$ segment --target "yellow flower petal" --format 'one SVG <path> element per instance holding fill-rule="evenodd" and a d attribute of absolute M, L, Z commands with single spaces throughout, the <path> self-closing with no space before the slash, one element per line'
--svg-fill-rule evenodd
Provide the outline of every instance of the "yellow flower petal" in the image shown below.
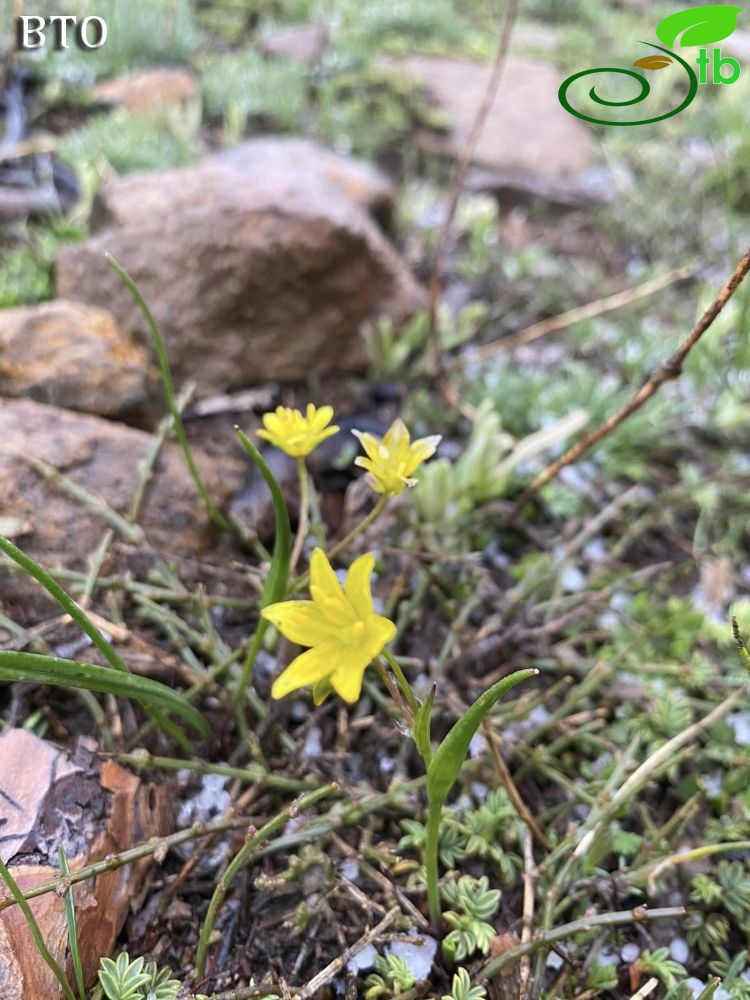
<path fill-rule="evenodd" d="M 336 665 L 337 654 L 341 647 L 334 640 L 324 643 L 306 651 L 294 659 L 273 684 L 271 694 L 274 699 L 280 699 L 292 691 L 315 683 L 329 675 Z"/>
<path fill-rule="evenodd" d="M 336 598 L 343 597 L 343 591 L 340 583 L 324 551 L 317 546 L 312 553 L 310 564 L 310 571 L 311 587 L 314 586 L 322 598 Z"/>
<path fill-rule="evenodd" d="M 373 605 L 370 587 L 370 579 L 375 563 L 373 554 L 368 553 L 359 557 L 352 563 L 347 575 L 344 589 L 347 598 L 354 608 L 359 618 L 364 619 L 373 614 Z"/>
<path fill-rule="evenodd" d="M 341 650 L 342 656 L 338 659 L 336 668 L 330 677 L 331 686 L 344 700 L 351 703 L 360 697 L 364 673 L 367 667 L 396 633 L 396 626 L 386 618 L 372 614 L 366 621 L 366 633 L 361 645 L 355 649 Z"/>
<path fill-rule="evenodd" d="M 330 677 L 331 686 L 341 698 L 349 703 L 353 703 L 360 697 L 364 673 L 370 661 L 364 665 L 348 663 L 342 663 Z"/>
<path fill-rule="evenodd" d="M 370 661 L 380 654 L 385 645 L 395 637 L 397 630 L 395 624 L 384 616 L 373 614 L 366 621 L 366 636 L 362 645 L 363 654 L 369 654 Z"/>
<path fill-rule="evenodd" d="M 410 434 L 402 419 L 398 418 L 393 423 L 384 436 L 382 443 L 385 448 L 390 452 L 395 452 L 398 454 L 408 448 L 410 440 Z"/>
<path fill-rule="evenodd" d="M 327 623 L 312 601 L 287 601 L 273 604 L 263 608 L 260 614 L 269 621 L 290 641 L 305 646 L 313 646 L 336 637 L 336 626 Z"/>
<path fill-rule="evenodd" d="M 441 435 L 436 435 L 415 441 L 410 448 L 410 454 L 406 474 L 409 475 L 414 471 L 425 461 L 434 455 L 441 440 Z"/>
<path fill-rule="evenodd" d="M 368 483 L 375 492 L 388 495 L 399 495 L 406 487 L 415 485 L 417 480 L 411 477 L 423 462 L 433 455 L 440 440 L 440 436 L 431 436 L 411 442 L 408 429 L 401 419 L 396 419 L 381 440 L 364 432 L 354 431 L 364 449 L 366 456 L 358 456 L 354 463 L 368 471 Z"/>
<path fill-rule="evenodd" d="M 333 407 L 329 405 L 325 405 L 316 410 L 310 403 L 307 410 L 307 419 L 315 431 L 319 432 L 325 428 L 330 422 L 333 417 Z"/>
<path fill-rule="evenodd" d="M 378 439 L 370 433 L 353 430 L 352 432 L 358 439 L 368 457 L 372 460 L 377 460 L 380 456 L 380 451 L 381 445 Z"/>
<path fill-rule="evenodd" d="M 333 408 L 325 405 L 318 410 L 311 402 L 306 409 L 306 417 L 298 410 L 280 406 L 274 411 L 263 415 L 264 429 L 257 432 L 259 437 L 271 443 L 293 457 L 306 457 L 324 440 L 338 432 L 338 426 L 326 426 L 333 416 Z"/>

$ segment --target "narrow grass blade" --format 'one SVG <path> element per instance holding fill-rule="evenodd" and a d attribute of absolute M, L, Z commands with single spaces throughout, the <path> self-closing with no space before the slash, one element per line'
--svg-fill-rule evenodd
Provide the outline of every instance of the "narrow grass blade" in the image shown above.
<path fill-rule="evenodd" d="M 40 584 L 91 640 L 95 647 L 100 651 L 112 668 L 122 673 L 129 674 L 127 667 L 111 644 L 80 607 L 51 575 L 48 571 L 20 549 L 8 539 L 0 535 L 0 550 L 19 565 L 23 570 Z M 190 742 L 181 730 L 153 708 L 147 708 L 149 715 L 185 752 L 191 753 L 193 748 Z"/>
<path fill-rule="evenodd" d="M 191 725 L 204 736 L 209 736 L 211 732 L 209 725 L 200 713 L 179 693 L 152 679 L 112 670 L 98 665 L 39 654 L 3 650 L 0 654 L 0 682 L 22 682 L 76 688 L 110 694 L 135 700 L 150 708 L 154 707 L 176 715 Z"/>
<path fill-rule="evenodd" d="M 0 876 L 7 886 L 11 894 L 23 913 L 36 946 L 42 959 L 46 963 L 61 986 L 66 1000 L 77 1000 L 62 969 L 46 947 L 41 931 L 29 905 L 4 862 L 0 859 Z"/>
<path fill-rule="evenodd" d="M 86 993 L 78 937 L 75 908 L 72 886 L 65 892 L 65 905 L 69 944 L 79 997 L 79 1000 L 86 1000 Z M 70 871 L 67 858 L 62 846 L 58 846 L 58 855 L 61 873 L 66 876 L 70 875 Z"/>
<path fill-rule="evenodd" d="M 127 287 L 141 310 L 150 328 L 153 343 L 159 366 L 167 406 L 172 418 L 175 434 L 183 454 L 186 465 L 211 521 L 221 530 L 231 532 L 232 527 L 213 502 L 197 467 L 188 442 L 179 407 L 177 403 L 172 376 L 163 339 L 156 320 L 137 285 L 127 272 L 111 254 L 106 253 L 105 258 Z"/>
<path fill-rule="evenodd" d="M 262 607 L 282 600 L 286 593 L 287 588 L 292 547 L 292 534 L 288 509 L 280 486 L 258 449 L 239 427 L 235 427 L 238 438 L 268 485 L 272 498 L 275 520 L 275 540 L 271 567 L 265 582 L 261 598 Z"/>
<path fill-rule="evenodd" d="M 269 488 L 273 504 L 275 520 L 275 538 L 271 566 L 262 591 L 260 603 L 261 608 L 282 600 L 286 594 L 290 570 L 292 547 L 292 535 L 288 509 L 280 486 L 258 449 L 239 427 L 234 427 L 239 439 L 248 454 L 260 472 Z M 253 666 L 269 623 L 260 617 L 247 653 L 237 688 L 238 697 L 241 705 L 252 678 Z M 241 712 L 237 719 L 242 729 L 242 717 Z"/>
<path fill-rule="evenodd" d="M 0 536 L 0 550 L 19 565 L 23 570 L 40 584 L 91 640 L 114 669 L 127 673 L 128 669 L 112 646 L 79 606 L 51 575 L 49 572 L 5 537 Z"/>

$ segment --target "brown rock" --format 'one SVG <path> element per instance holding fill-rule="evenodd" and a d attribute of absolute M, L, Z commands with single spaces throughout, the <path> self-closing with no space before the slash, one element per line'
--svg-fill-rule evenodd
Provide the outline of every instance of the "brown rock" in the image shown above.
<path fill-rule="evenodd" d="M 565 74 L 548 63 L 513 57 L 507 61 L 500 85 L 474 157 L 474 163 L 485 170 L 525 174 L 538 179 L 557 180 L 577 177 L 592 166 L 592 139 L 586 127 L 560 107 L 556 93 Z M 446 112 L 452 124 L 452 130 L 447 135 L 423 134 L 419 143 L 433 152 L 452 157 L 459 156 L 464 147 L 483 97 L 491 70 L 490 64 L 469 60 L 416 55 L 395 61 L 395 68 L 421 82 L 431 96 Z"/>
<path fill-rule="evenodd" d="M 91 91 L 96 102 L 113 106 L 119 106 L 138 114 L 156 114 L 165 112 L 174 107 L 183 107 L 200 99 L 200 86 L 196 77 L 188 69 L 163 67 L 135 72 L 97 83 Z"/>
<path fill-rule="evenodd" d="M 423 294 L 406 267 L 361 205 L 384 202 L 384 182 L 373 183 L 373 173 L 302 140 L 266 139 L 249 142 L 196 166 L 119 178 L 105 194 L 111 226 L 81 245 L 62 248 L 57 264 L 58 294 L 110 308 L 127 330 L 146 336 L 144 321 L 127 290 L 103 260 L 104 250 L 110 251 L 134 276 L 160 323 L 178 382 L 193 377 L 204 394 L 277 379 L 294 380 L 332 370 L 356 370 L 366 363 L 360 328 L 380 314 L 389 314 L 398 323 L 423 304 Z"/>
<path fill-rule="evenodd" d="M 329 37 L 327 28 L 323 25 L 312 23 L 305 23 L 288 26 L 271 31 L 264 35 L 261 42 L 261 47 L 263 51 L 270 55 L 289 59 L 310 65 L 318 61 L 327 47 Z"/>
<path fill-rule="evenodd" d="M 122 514 L 126 513 L 138 479 L 139 466 L 152 448 L 152 437 L 142 431 L 92 416 L 73 413 L 27 400 L 0 399 L 0 508 L 4 515 L 32 526 L 20 544 L 47 565 L 83 565 L 100 540 L 106 524 L 101 517 L 40 474 L 28 459 L 44 461 Z M 158 550 L 181 555 L 194 555 L 204 550 L 215 536 L 177 446 L 169 443 L 161 450 L 139 519 L 147 541 Z M 195 448 L 194 455 L 212 497 L 220 508 L 244 484 L 247 468 L 243 456 L 212 458 Z M 2 596 L 14 603 L 22 578 L 6 576 L 0 583 Z"/>
<path fill-rule="evenodd" d="M 23 892 L 58 878 L 57 849 L 63 847 L 72 872 L 152 837 L 169 834 L 173 821 L 167 786 L 143 785 L 138 777 L 111 761 L 100 763 L 83 740 L 72 756 L 27 731 L 11 728 L 0 735 L 0 819 L 4 833 L 0 853 Z M 85 980 L 91 985 L 102 956 L 109 955 L 150 862 L 146 858 L 137 864 L 99 876 L 93 883 L 78 884 L 73 890 L 77 913 L 78 935 Z M 23 915 L 16 906 L 0 911 L 0 994 L 4 1000 L 55 1000 L 62 995 L 59 984 L 39 955 Z M 64 969 L 70 956 L 63 898 L 51 891 L 29 902 L 49 952 Z M 25 863 L 15 864 L 13 859 L 22 856 Z"/>
<path fill-rule="evenodd" d="M 55 300 L 37 305 L 0 311 L 0 394 L 8 396 L 25 396 L 43 402 L 109 417 L 131 416 L 144 408 L 156 386 L 147 351 L 122 332 L 111 314 L 103 310 L 64 300 Z"/>

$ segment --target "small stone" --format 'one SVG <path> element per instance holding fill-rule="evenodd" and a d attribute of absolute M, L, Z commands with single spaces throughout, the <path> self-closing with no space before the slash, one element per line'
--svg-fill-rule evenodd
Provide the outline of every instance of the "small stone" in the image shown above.
<path fill-rule="evenodd" d="M 372 945 L 367 945 L 350 958 L 347 964 L 347 970 L 355 974 L 372 968 L 378 953 L 376 948 Z"/>
<path fill-rule="evenodd" d="M 200 99 L 200 86 L 196 77 L 188 69 L 177 67 L 162 67 L 130 73 L 97 83 L 93 88 L 92 95 L 97 102 L 111 106 L 122 107 L 137 114 L 149 114 L 162 113 L 170 108 L 188 105 Z"/>
<path fill-rule="evenodd" d="M 669 947 L 671 958 L 679 963 L 683 964 L 689 959 L 689 947 L 686 940 L 681 938 L 675 938 L 670 943 Z"/>
<path fill-rule="evenodd" d="M 108 417 L 132 417 L 143 411 L 155 393 L 156 379 L 147 351 L 122 331 L 112 315 L 105 310 L 61 299 L 30 306 L 0 310 L 0 395 L 26 397 L 45 403 Z"/>
<path fill-rule="evenodd" d="M 302 23 L 281 28 L 265 33 L 261 41 L 261 48 L 268 55 L 289 59 L 309 65 L 313 64 L 319 60 L 327 47 L 329 35 L 328 30 L 324 25 L 312 23 Z"/>
<path fill-rule="evenodd" d="M 44 477 L 29 461 L 29 455 L 51 467 L 122 515 L 126 514 L 138 481 L 139 467 L 153 447 L 153 436 L 123 424 L 23 399 L 0 399 L 0 511 L 31 528 L 22 539 L 22 548 L 48 567 L 85 568 L 87 557 L 96 549 L 107 526 L 100 514 L 64 491 L 60 485 Z M 208 518 L 177 445 L 169 442 L 162 448 L 146 491 L 139 523 L 149 544 L 166 555 L 197 555 L 215 543 L 216 532 Z M 240 489 L 247 475 L 244 456 L 210 456 L 197 447 L 193 453 L 210 495 L 219 508 L 225 507 L 232 494 Z M 10 616 L 27 623 L 39 601 L 39 587 L 27 578 L 3 570 L 0 574 L 0 596 Z"/>
<path fill-rule="evenodd" d="M 418 982 L 428 981 L 437 949 L 437 941 L 429 935 L 419 934 L 413 941 L 403 938 L 392 941 L 389 948 L 389 952 L 404 960 L 409 970 Z"/>

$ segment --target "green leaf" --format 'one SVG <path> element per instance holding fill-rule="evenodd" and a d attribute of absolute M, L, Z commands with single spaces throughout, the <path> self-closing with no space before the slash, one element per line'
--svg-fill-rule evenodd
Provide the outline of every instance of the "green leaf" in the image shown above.
<path fill-rule="evenodd" d="M 432 750 L 430 738 L 430 723 L 437 685 L 434 683 L 427 697 L 420 706 L 415 716 L 412 730 L 415 743 L 420 754 L 428 766 L 432 756 Z"/>
<path fill-rule="evenodd" d="M 144 960 L 142 957 L 131 962 L 127 953 L 123 952 L 118 957 L 116 961 L 108 958 L 102 958 L 100 970 L 98 976 L 101 984 L 109 1000 L 143 1000 L 143 988 L 147 986 L 151 978 L 149 974 L 143 971 Z"/>
<path fill-rule="evenodd" d="M 159 682 L 143 676 L 137 676 L 97 665 L 38 654 L 10 651 L 2 651 L 0 655 L 0 682 L 19 682 L 78 688 L 129 698 L 140 702 L 147 707 L 156 707 L 173 713 L 192 725 L 204 736 L 211 735 L 211 729 L 201 714 L 182 695 Z"/>
<path fill-rule="evenodd" d="M 663 19 L 658 25 L 656 31 L 657 37 L 667 46 L 674 46 L 679 35 L 681 46 L 711 45 L 728 37 L 735 30 L 737 16 L 744 8 L 719 4 L 696 7 L 674 13 Z"/>
<path fill-rule="evenodd" d="M 92 641 L 95 646 L 114 669 L 129 674 L 128 668 L 114 648 L 79 605 L 67 593 L 46 569 L 29 556 L 8 539 L 0 534 L 0 551 L 14 561 L 30 576 L 37 581 Z M 192 752 L 192 746 L 181 730 L 153 708 L 147 708 L 147 712 L 160 727 L 172 737 L 179 746 L 188 753 Z"/>
<path fill-rule="evenodd" d="M 452 727 L 436 751 L 427 770 L 427 789 L 430 800 L 436 803 L 444 801 L 458 777 L 469 749 L 470 742 L 481 723 L 498 699 L 522 681 L 536 675 L 538 671 L 534 669 L 527 669 L 516 672 L 499 681 L 476 699 L 464 715 Z"/>
<path fill-rule="evenodd" d="M 271 567 L 263 588 L 261 599 L 261 608 L 284 599 L 287 587 L 292 546 L 292 535 L 288 510 L 279 484 L 259 451 L 239 427 L 234 428 L 243 446 L 263 477 L 270 490 L 274 509 L 276 534 Z"/>

